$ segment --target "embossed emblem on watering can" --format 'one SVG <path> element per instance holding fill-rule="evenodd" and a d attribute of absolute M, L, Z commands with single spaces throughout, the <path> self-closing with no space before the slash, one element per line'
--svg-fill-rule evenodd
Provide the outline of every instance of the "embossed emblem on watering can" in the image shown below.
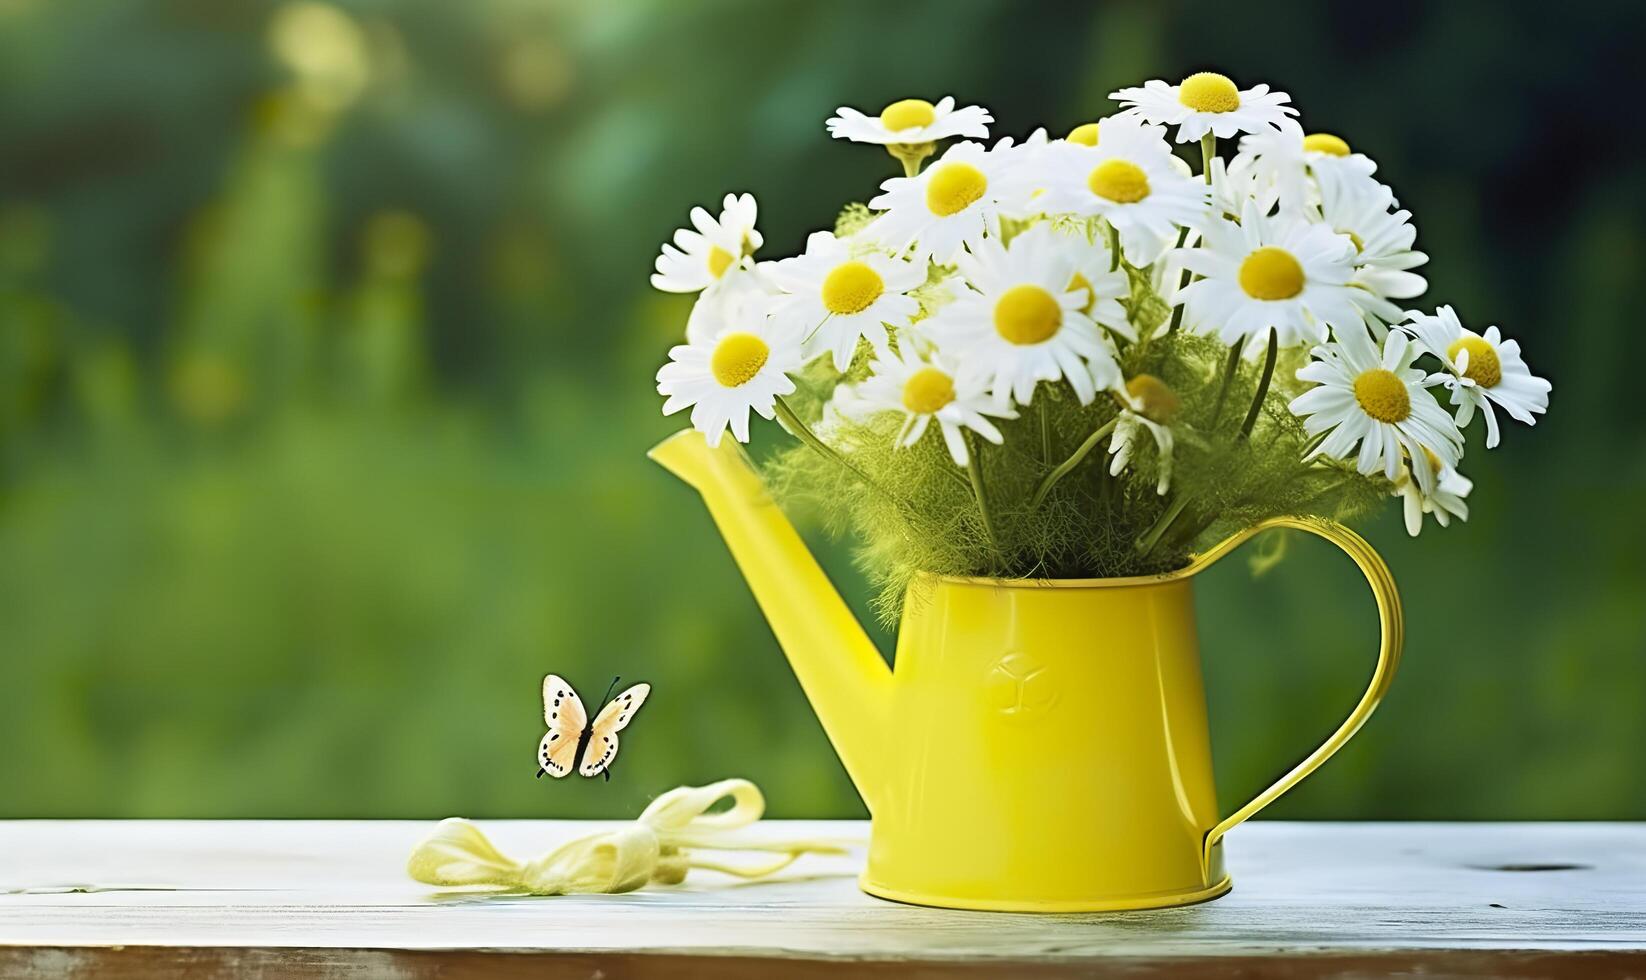
<path fill-rule="evenodd" d="M 1052 709 L 1060 697 L 1055 677 L 1048 666 L 1023 651 L 1011 650 L 993 664 L 984 680 L 986 694 L 990 704 L 996 711 L 1014 721 L 1030 722 L 1041 717 Z"/>

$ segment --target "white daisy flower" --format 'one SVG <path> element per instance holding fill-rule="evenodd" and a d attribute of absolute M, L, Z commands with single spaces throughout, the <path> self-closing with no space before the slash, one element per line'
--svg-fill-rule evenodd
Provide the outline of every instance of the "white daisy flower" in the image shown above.
<path fill-rule="evenodd" d="M 1238 145 L 1238 151 L 1229 161 L 1228 170 L 1242 174 L 1255 192 L 1253 196 L 1267 196 L 1271 205 L 1277 202 L 1285 211 L 1300 212 L 1314 202 L 1315 194 L 1309 183 L 1303 147 L 1304 131 L 1295 122 L 1289 121 L 1278 128 L 1262 130 L 1242 137 Z"/>
<path fill-rule="evenodd" d="M 1111 455 L 1110 474 L 1117 476 L 1128 466 L 1138 443 L 1145 433 L 1154 438 L 1158 453 L 1157 493 L 1162 496 L 1168 491 L 1172 472 L 1174 440 L 1169 424 L 1174 420 L 1180 406 L 1179 398 L 1165 383 L 1153 375 L 1138 374 L 1114 392 L 1123 403 L 1110 438 L 1109 451 Z"/>
<path fill-rule="evenodd" d="M 862 396 L 858 385 L 842 383 L 836 385 L 823 407 L 819 421 L 812 426 L 813 432 L 826 443 L 833 443 L 843 428 L 860 423 L 873 409 Z"/>
<path fill-rule="evenodd" d="M 1313 349 L 1315 360 L 1297 372 L 1297 379 L 1317 384 L 1290 403 L 1290 411 L 1303 417 L 1305 431 L 1311 436 L 1330 432 L 1309 457 L 1323 455 L 1348 460 L 1358 444 L 1357 470 L 1367 476 L 1381 471 L 1391 482 L 1398 476 L 1403 456 L 1413 460 L 1412 471 L 1424 493 L 1436 489 L 1436 467 L 1428 461 L 1432 456 L 1442 468 L 1456 465 L 1462 452 L 1462 437 L 1455 424 L 1425 386 L 1425 372 L 1410 365 L 1421 352 L 1401 331 L 1388 331 L 1381 355 L 1364 327 L 1338 331 L 1337 340 Z"/>
<path fill-rule="evenodd" d="M 885 211 L 864 232 L 898 254 L 913 244 L 916 262 L 929 258 L 940 264 L 951 264 L 964 246 L 976 246 L 987 233 L 998 234 L 998 183 L 1006 157 L 992 154 L 977 142 L 961 142 L 950 147 L 939 160 L 914 177 L 892 178 L 881 184 L 883 192 L 868 203 L 872 210 Z"/>
<path fill-rule="evenodd" d="M 1082 310 L 1090 301 L 1089 290 L 1069 286 L 1077 269 L 1076 243 L 1042 223 L 1023 231 L 1004 248 L 997 239 L 985 239 L 959 258 L 960 270 L 975 291 L 967 291 L 922 323 L 943 349 L 956 356 L 967 379 L 982 378 L 1000 406 L 1005 407 L 1014 396 L 1019 404 L 1029 403 L 1037 382 L 1067 379 L 1083 404 L 1091 403 L 1097 390 L 1121 383 L 1112 343 Z"/>
<path fill-rule="evenodd" d="M 835 116 L 828 119 L 826 124 L 831 137 L 882 145 L 903 145 L 928 143 L 956 136 L 985 139 L 989 136 L 988 125 L 994 121 L 989 111 L 977 105 L 956 109 L 953 97 L 944 97 L 935 105 L 920 99 L 904 99 L 887 105 L 876 118 L 849 107 L 839 107 Z"/>
<path fill-rule="evenodd" d="M 1077 232 L 1055 232 L 1061 237 L 1068 238 L 1075 269 L 1066 288 L 1088 290 L 1088 299 L 1079 311 L 1111 332 L 1129 340 L 1137 340 L 1137 333 L 1120 301 L 1130 295 L 1130 281 L 1125 271 L 1119 268 L 1107 242 L 1102 237 L 1090 242 Z"/>
<path fill-rule="evenodd" d="M 969 429 L 998 446 L 1004 441 L 1001 432 L 986 416 L 1016 418 L 1015 413 L 992 402 L 979 378 L 963 376 L 940 352 L 924 358 L 914 353 L 911 345 L 905 345 L 899 354 L 888 354 L 871 364 L 871 376 L 857 387 L 856 411 L 899 411 L 906 419 L 896 443 L 901 448 L 916 444 L 935 420 L 952 458 L 958 466 L 968 466 L 969 456 L 962 430 Z"/>
<path fill-rule="evenodd" d="M 1405 309 L 1390 300 L 1415 298 L 1427 289 L 1427 279 L 1409 270 L 1427 263 L 1428 255 L 1412 248 L 1416 235 L 1409 210 L 1389 211 L 1394 204 L 1393 192 L 1372 177 L 1362 175 L 1321 184 L 1320 213 L 1325 224 L 1338 234 L 1348 237 L 1354 245 L 1352 285 L 1359 287 L 1352 296 L 1362 308 L 1390 324 L 1405 317 Z"/>
<path fill-rule="evenodd" d="M 1325 226 L 1286 216 L 1271 217 L 1261 214 L 1255 204 L 1248 201 L 1240 224 L 1216 218 L 1207 225 L 1201 247 L 1178 249 L 1173 254 L 1184 267 L 1203 276 L 1178 294 L 1185 307 L 1185 323 L 1201 333 L 1216 333 L 1228 344 L 1246 338 L 1257 348 L 1270 327 L 1275 329 L 1280 346 L 1327 339 L 1327 326 L 1359 329 L 1363 322 L 1347 284 L 1352 274 L 1352 243 Z"/>
<path fill-rule="evenodd" d="M 1224 140 L 1242 132 L 1248 133 L 1277 128 L 1298 111 L 1289 105 L 1290 95 L 1271 91 L 1265 83 L 1242 91 L 1226 76 L 1211 71 L 1191 74 L 1175 87 L 1159 79 L 1147 81 L 1144 86 L 1122 89 L 1109 95 L 1123 105 L 1121 116 L 1129 116 L 1154 125 L 1177 126 L 1176 142 L 1192 142 L 1209 133 Z"/>
<path fill-rule="evenodd" d="M 1425 450 L 1429 464 L 1438 474 L 1436 485 L 1431 492 L 1425 492 L 1413 477 L 1410 467 L 1403 463 L 1395 482 L 1394 495 L 1402 498 L 1405 524 L 1409 534 L 1414 537 L 1418 536 L 1423 526 L 1423 515 L 1431 513 L 1440 526 L 1447 527 L 1452 517 L 1467 521 L 1468 507 L 1465 499 L 1472 490 L 1472 482 L 1454 467 L 1445 465 L 1431 452 Z"/>
<path fill-rule="evenodd" d="M 670 361 L 657 372 L 658 392 L 667 397 L 662 409 L 664 416 L 691 407 L 691 425 L 703 433 L 709 446 L 716 446 L 728 426 L 738 442 L 748 442 L 750 409 L 766 418 L 773 419 L 775 398 L 795 391 L 795 384 L 786 374 L 802 365 L 799 337 L 792 330 L 764 316 L 745 321 L 728 323 L 709 340 L 673 347 L 669 353 Z"/>
<path fill-rule="evenodd" d="M 751 322 L 764 316 L 770 300 L 778 291 L 770 276 L 775 263 L 747 261 L 741 267 L 728 273 L 716 284 L 700 293 L 688 317 L 686 325 L 686 339 L 688 343 L 700 343 L 711 339 L 728 323 Z"/>
<path fill-rule="evenodd" d="M 1091 147 L 1098 146 L 1102 125 L 1110 119 L 1123 117 L 1118 115 L 1080 124 L 1071 129 L 1063 139 L 1063 142 Z M 1134 119 L 1127 122 L 1135 122 Z"/>
<path fill-rule="evenodd" d="M 1237 155 L 1228 162 L 1219 157 L 1211 161 L 1212 212 L 1234 218 L 1242 213 L 1248 201 L 1255 203 L 1260 213 L 1267 214 L 1274 210 L 1280 193 L 1256 168 L 1252 158 Z"/>
<path fill-rule="evenodd" d="M 1376 170 L 1376 162 L 1364 154 L 1353 152 L 1347 142 L 1340 137 L 1330 133 L 1311 133 L 1302 138 L 1304 163 L 1319 189 L 1324 190 L 1327 186 L 1347 181 L 1364 180 L 1372 177 Z"/>
<path fill-rule="evenodd" d="M 850 247 L 827 230 L 810 234 L 804 254 L 772 263 L 770 278 L 784 294 L 773 302 L 770 314 L 796 328 L 804 339 L 803 353 L 807 361 L 825 351 L 832 352 L 835 369 L 843 372 L 850 364 L 861 339 L 867 339 L 880 355 L 888 351 L 888 326 L 903 327 L 919 312 L 919 302 L 906 294 L 926 281 L 926 267 L 875 251 L 854 253 Z"/>
<path fill-rule="evenodd" d="M 1420 346 L 1443 362 L 1447 370 L 1430 378 L 1451 390 L 1451 402 L 1456 408 L 1456 425 L 1468 426 L 1477 407 L 1483 410 L 1487 425 L 1486 447 L 1495 448 L 1501 439 L 1493 403 L 1524 424 L 1535 425 L 1535 415 L 1546 412 L 1552 386 L 1548 380 L 1532 375 L 1521 356 L 1519 342 L 1502 338 L 1496 325 L 1488 327 L 1483 336 L 1464 328 L 1451 306 L 1441 306 L 1435 315 L 1415 315 L 1400 327 L 1415 336 Z"/>
<path fill-rule="evenodd" d="M 1351 152 L 1347 143 L 1338 136 L 1325 133 L 1305 134 L 1301 127 L 1289 121 L 1279 129 L 1267 129 L 1242 137 L 1238 152 L 1230 164 L 1231 170 L 1249 168 L 1258 186 L 1284 209 L 1296 212 L 1318 205 L 1320 186 L 1356 178 L 1371 178 L 1377 165 L 1365 155 Z"/>
<path fill-rule="evenodd" d="M 673 244 L 665 244 L 655 263 L 656 272 L 651 277 L 651 284 L 661 291 L 683 293 L 696 292 L 716 286 L 730 271 L 745 267 L 745 259 L 763 244 L 762 237 L 755 227 L 758 211 L 754 196 L 746 193 L 741 195 L 726 194 L 720 218 L 713 218 L 703 207 L 693 207 L 689 217 L 696 230 L 677 229 Z"/>
<path fill-rule="evenodd" d="M 1082 124 L 1073 128 L 1064 138 L 1067 142 L 1092 147 L 1098 145 L 1100 134 L 1100 121 L 1095 121 Z"/>
<path fill-rule="evenodd" d="M 996 183 L 996 210 L 1001 217 L 1018 220 L 1027 220 L 1044 213 L 1046 166 L 1044 162 L 1048 151 L 1054 144 L 1044 128 L 1038 128 L 1021 143 L 1015 143 L 1010 136 L 1001 138 L 990 151 L 990 155 L 1000 160 L 1000 175 Z"/>
<path fill-rule="evenodd" d="M 1197 223 L 1206 214 L 1208 187 L 1179 170 L 1161 128 L 1114 116 L 1102 123 L 1099 144 L 1090 147 L 1076 143 L 1059 144 L 1046 153 L 1047 181 L 1044 209 L 1049 213 L 1071 213 L 1084 216 L 1100 216 L 1118 231 L 1125 258 L 1138 268 L 1153 263 L 1169 245 L 1179 226 Z"/>

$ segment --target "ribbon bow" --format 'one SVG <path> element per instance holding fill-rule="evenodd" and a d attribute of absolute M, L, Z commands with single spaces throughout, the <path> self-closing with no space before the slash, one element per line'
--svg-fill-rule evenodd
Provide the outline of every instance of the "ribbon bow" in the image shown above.
<path fill-rule="evenodd" d="M 635 890 L 651 882 L 679 884 L 691 868 L 708 869 L 750 879 L 778 872 L 806 853 L 845 854 L 844 846 L 824 840 L 761 841 L 737 839 L 732 832 L 756 822 L 764 812 L 764 797 L 748 779 L 726 779 L 703 787 L 677 787 L 654 800 L 637 820 L 619 828 L 589 835 L 566 843 L 537 859 L 521 865 L 500 853 L 474 824 L 461 818 L 447 818 L 412 851 L 406 870 L 418 882 L 443 886 L 491 885 L 536 895 L 619 893 Z M 752 864 L 729 864 L 697 857 L 691 850 L 773 852 L 773 859 Z M 732 808 L 715 814 L 708 812 L 719 800 L 730 797 Z"/>

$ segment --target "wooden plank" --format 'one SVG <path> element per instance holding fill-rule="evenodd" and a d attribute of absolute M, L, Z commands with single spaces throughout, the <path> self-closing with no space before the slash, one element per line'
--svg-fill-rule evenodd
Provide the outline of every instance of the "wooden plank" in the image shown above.
<path fill-rule="evenodd" d="M 58 980 L 81 977 L 103 980 L 230 976 L 277 980 L 288 978 L 340 978 L 418 980 L 482 977 L 492 980 L 775 980 L 832 980 L 844 976 L 867 980 L 1068 980 L 1109 977 L 1142 980 L 1363 980 L 1370 977 L 1492 978 L 1549 980 L 1646 977 L 1646 954 L 1602 952 L 1534 953 L 1507 951 L 1388 951 L 1375 954 L 1247 957 L 1144 960 L 1133 958 L 980 961 L 815 959 L 619 953 L 584 954 L 515 952 L 144 947 L 59 949 L 0 947 L 0 975 L 18 980 Z"/>
<path fill-rule="evenodd" d="M 501 897 L 432 890 L 403 876 L 404 857 L 431 822 L 0 821 L 0 947 L 0 974 L 127 970 L 129 975 L 177 975 L 187 960 L 207 972 L 287 962 L 293 975 L 424 976 L 484 949 L 535 955 L 498 958 L 495 975 L 586 976 L 595 962 L 606 976 L 673 976 L 714 963 L 729 978 L 783 956 L 785 977 L 843 962 L 965 971 L 968 962 L 1023 976 L 1076 976 L 1101 966 L 1145 977 L 1170 966 L 1179 975 L 1233 976 L 1236 965 L 1319 960 L 1297 976 L 1335 976 L 1385 961 L 1390 969 L 1450 963 L 1464 974 L 1549 975 L 1550 953 L 1588 953 L 1569 961 L 1585 970 L 1646 973 L 1646 824 L 1249 824 L 1231 835 L 1228 858 L 1237 888 L 1227 897 L 1195 908 L 1101 915 L 1027 915 L 923 909 L 870 899 L 854 887 L 859 858 L 805 858 L 776 881 L 750 884 L 696 871 L 686 885 L 619 896 Z M 499 821 L 481 824 L 507 854 L 527 857 L 598 826 L 590 823 Z M 774 836 L 862 836 L 865 824 L 776 821 L 759 829 Z"/>

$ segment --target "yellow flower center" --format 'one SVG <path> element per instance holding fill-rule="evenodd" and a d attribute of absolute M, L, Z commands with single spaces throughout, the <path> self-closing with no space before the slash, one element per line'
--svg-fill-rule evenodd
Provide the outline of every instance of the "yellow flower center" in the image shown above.
<path fill-rule="evenodd" d="M 1095 291 L 1086 277 L 1081 272 L 1075 272 L 1066 288 L 1067 292 L 1083 289 L 1088 290 L 1088 299 L 1086 305 L 1080 309 L 1082 313 L 1089 315 L 1096 303 Z"/>
<path fill-rule="evenodd" d="M 1448 349 L 1449 358 L 1455 361 L 1461 351 L 1468 350 L 1468 363 L 1463 375 L 1482 387 L 1493 388 L 1502 381 L 1501 361 L 1495 349 L 1481 337 L 1474 335 L 1467 335 L 1453 342 Z"/>
<path fill-rule="evenodd" d="M 735 257 L 728 251 L 717 245 L 711 248 L 707 258 L 707 264 L 712 276 L 717 279 L 722 277 L 733 262 Z"/>
<path fill-rule="evenodd" d="M 1044 288 L 1030 284 L 1021 284 L 1006 291 L 995 304 L 994 313 L 995 326 L 1000 336 L 1015 345 L 1032 345 L 1046 341 L 1056 334 L 1062 325 L 1062 310 L 1056 298 Z"/>
<path fill-rule="evenodd" d="M 880 120 L 887 129 L 896 132 L 929 125 L 936 119 L 933 104 L 920 99 L 905 99 L 890 104 L 884 108 L 880 115 Z"/>
<path fill-rule="evenodd" d="M 955 400 L 954 380 L 946 373 L 934 367 L 924 367 L 912 374 L 904 384 L 902 398 L 905 409 L 916 414 L 930 414 L 938 411 Z"/>
<path fill-rule="evenodd" d="M 1388 423 L 1400 423 L 1411 415 L 1410 397 L 1406 385 L 1391 371 L 1381 368 L 1375 368 L 1361 373 L 1353 383 L 1354 396 L 1366 414 L 1378 421 Z"/>
<path fill-rule="evenodd" d="M 1150 192 L 1149 180 L 1142 169 L 1127 161 L 1119 159 L 1112 159 L 1106 161 L 1090 172 L 1087 185 L 1095 195 L 1116 203 L 1135 203 L 1147 197 Z"/>
<path fill-rule="evenodd" d="M 726 335 L 719 340 L 711 356 L 711 370 L 716 380 L 723 386 L 729 388 L 739 387 L 753 379 L 770 357 L 770 348 L 760 337 L 744 332 L 734 332 Z"/>
<path fill-rule="evenodd" d="M 945 162 L 934 168 L 926 189 L 926 202 L 930 211 L 939 216 L 949 216 L 964 210 L 983 196 L 987 188 L 987 178 L 976 166 L 962 162 Z"/>
<path fill-rule="evenodd" d="M 1068 142 L 1094 147 L 1098 144 L 1099 132 L 1099 127 L 1097 123 L 1087 123 L 1076 127 L 1070 131 L 1066 138 Z"/>
<path fill-rule="evenodd" d="M 1303 145 L 1305 152 L 1316 152 L 1336 156 L 1346 156 L 1350 154 L 1350 147 L 1342 138 L 1332 134 L 1324 133 L 1316 133 L 1304 136 Z"/>
<path fill-rule="evenodd" d="M 823 305 L 831 314 L 848 315 L 860 313 L 874 303 L 884 293 L 884 282 L 880 275 L 863 261 L 854 260 L 843 263 L 832 270 L 822 284 L 821 293 Z"/>
<path fill-rule="evenodd" d="M 1299 294 L 1304 287 L 1304 275 L 1301 265 L 1290 253 L 1281 248 L 1267 246 L 1256 249 L 1248 255 L 1239 267 L 1238 278 L 1242 289 L 1252 298 L 1268 301 L 1289 299 Z"/>
<path fill-rule="evenodd" d="M 1126 382 L 1126 391 L 1138 406 L 1137 412 L 1154 422 L 1162 424 L 1170 422 L 1180 408 L 1180 399 L 1160 378 L 1147 374 L 1138 374 Z"/>
<path fill-rule="evenodd" d="M 1241 103 L 1238 89 L 1229 77 L 1213 72 L 1201 72 L 1189 76 L 1180 84 L 1179 100 L 1184 106 L 1199 112 L 1222 113 L 1238 109 Z"/>

